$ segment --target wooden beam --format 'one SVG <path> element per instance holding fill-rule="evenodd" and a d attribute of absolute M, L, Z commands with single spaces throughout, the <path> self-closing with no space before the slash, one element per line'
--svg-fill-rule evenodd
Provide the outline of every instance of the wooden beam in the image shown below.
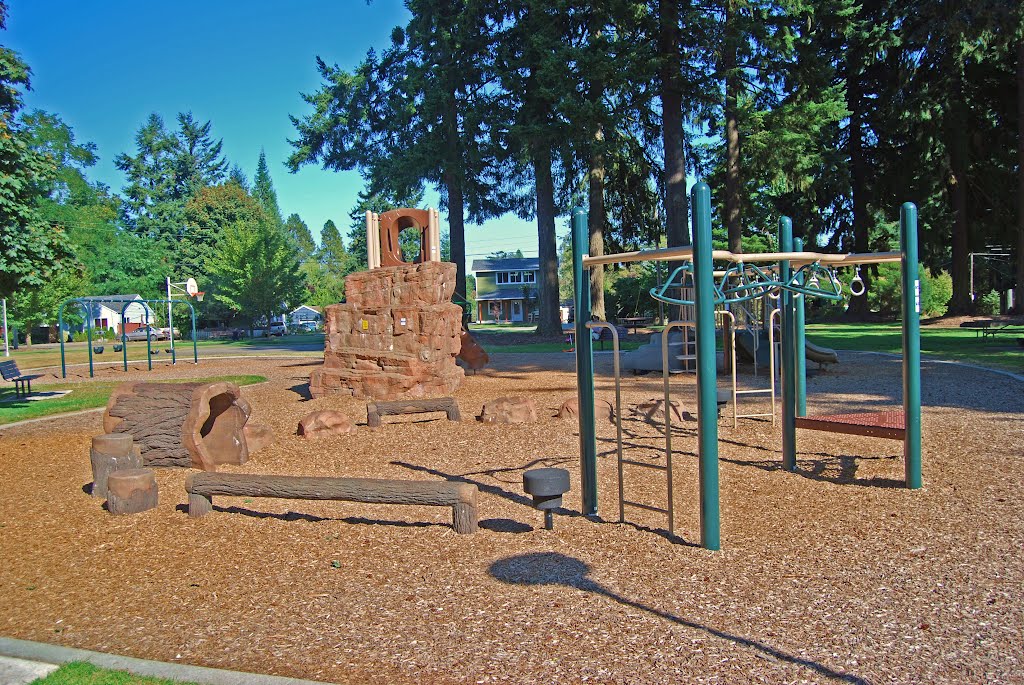
<path fill-rule="evenodd" d="M 336 500 L 380 504 L 451 506 L 453 511 L 453 527 L 457 533 L 468 534 L 475 532 L 478 520 L 477 503 L 478 487 L 465 483 L 356 478 L 316 477 L 220 473 L 193 473 L 187 477 L 185 486 L 189 496 L 189 515 L 196 518 L 212 511 L 212 496 L 217 495 L 248 497 L 268 497 L 285 499 Z"/>

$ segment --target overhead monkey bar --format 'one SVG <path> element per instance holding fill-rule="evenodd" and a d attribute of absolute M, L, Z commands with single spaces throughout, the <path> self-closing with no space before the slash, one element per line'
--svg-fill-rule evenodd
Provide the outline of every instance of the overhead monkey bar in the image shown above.
<path fill-rule="evenodd" d="M 736 253 L 726 250 L 713 250 L 711 255 L 713 260 L 728 261 L 736 263 L 763 263 L 787 260 L 794 266 L 819 262 L 839 267 L 848 265 L 873 264 L 902 261 L 901 252 L 859 253 L 837 254 L 810 252 Z M 669 247 L 597 256 L 583 255 L 582 264 L 584 268 L 600 265 L 647 261 L 687 261 L 693 259 L 694 251 L 692 247 Z"/>
<path fill-rule="evenodd" d="M 726 250 L 711 250 L 710 188 L 700 182 L 692 188 L 692 247 L 677 247 L 589 257 L 589 235 L 586 212 L 580 208 L 573 212 L 573 263 L 574 271 L 581 484 L 584 516 L 598 514 L 596 442 L 594 407 L 593 349 L 586 325 L 590 318 L 589 267 L 607 264 L 661 260 L 692 262 L 694 325 L 696 332 L 697 406 L 697 444 L 701 546 L 714 551 L 720 548 L 720 523 L 714 313 L 715 301 L 733 286 L 716 286 L 715 279 L 745 278 L 743 269 L 714 270 L 714 259 L 739 264 L 774 263 L 778 268 L 763 270 L 766 281 L 741 283 L 741 290 L 730 291 L 740 295 L 742 289 L 773 288 L 781 301 L 783 338 L 783 416 L 782 439 L 783 469 L 796 471 L 796 427 L 845 432 L 862 429 L 867 417 L 852 416 L 803 417 L 798 382 L 797 340 L 803 295 L 820 297 L 829 295 L 802 278 L 815 276 L 817 266 L 833 268 L 901 261 L 903 299 L 903 403 L 902 420 L 875 421 L 870 427 L 874 432 L 894 428 L 902 435 L 904 446 L 905 485 L 911 489 L 921 488 L 920 362 L 919 339 L 920 292 L 917 255 L 917 211 L 909 202 L 900 209 L 901 245 L 900 252 L 829 254 L 801 250 L 793 244 L 792 223 L 787 217 L 780 217 L 780 252 L 757 254 L 736 254 Z M 798 425 L 797 417 L 816 422 Z M 671 520 L 667 530 L 675 530 Z M 671 516 L 671 501 L 666 513 Z"/>

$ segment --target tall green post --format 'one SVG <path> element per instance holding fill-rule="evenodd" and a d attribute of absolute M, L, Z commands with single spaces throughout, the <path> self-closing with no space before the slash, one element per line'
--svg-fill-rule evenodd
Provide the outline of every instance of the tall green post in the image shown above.
<path fill-rule="evenodd" d="M 90 303 L 87 308 L 86 321 L 87 341 L 90 378 L 94 377 L 94 363 L 93 356 L 92 333 L 92 308 Z"/>
<path fill-rule="evenodd" d="M 696 341 L 698 404 L 698 447 L 699 463 L 701 544 L 705 549 L 720 550 L 720 523 L 717 400 L 717 381 L 715 335 L 714 271 L 712 256 L 711 205 L 710 187 L 704 183 L 697 183 L 692 190 L 692 223 Z"/>
<path fill-rule="evenodd" d="M 598 514 L 596 440 L 594 402 L 594 384 L 592 338 L 586 324 L 591 318 L 589 271 L 583 267 L 583 255 L 589 251 L 588 216 L 583 208 L 575 208 L 572 217 L 573 266 L 575 299 L 575 319 L 576 359 L 580 436 L 582 506 L 584 515 L 594 515 Z"/>
<path fill-rule="evenodd" d="M 797 405 L 796 374 L 796 331 L 793 301 L 793 292 L 783 289 L 780 297 L 782 324 L 782 353 L 781 366 L 782 388 L 782 444 L 783 468 L 788 471 L 796 471 L 796 429 L 795 422 Z M 793 252 L 792 223 L 790 217 L 782 216 L 779 221 L 779 251 L 784 252 Z M 790 260 L 780 260 L 779 265 L 780 280 L 787 283 L 791 275 Z"/>
<path fill-rule="evenodd" d="M 805 312 L 807 299 L 806 295 L 800 294 L 793 298 L 795 313 L 795 330 L 796 378 L 797 400 L 796 416 L 802 417 L 806 416 L 806 351 Z M 804 248 L 803 240 L 799 238 L 794 238 L 794 252 L 801 252 Z M 805 279 L 802 274 L 797 281 L 799 285 L 804 285 Z"/>
<path fill-rule="evenodd" d="M 905 484 L 910 489 L 922 488 L 921 427 L 920 335 L 920 288 L 918 254 L 917 207 L 909 202 L 902 205 L 900 220 L 901 227 L 902 281 L 903 301 L 902 305 L 903 389 L 903 404 L 906 430 L 904 442 Z"/>

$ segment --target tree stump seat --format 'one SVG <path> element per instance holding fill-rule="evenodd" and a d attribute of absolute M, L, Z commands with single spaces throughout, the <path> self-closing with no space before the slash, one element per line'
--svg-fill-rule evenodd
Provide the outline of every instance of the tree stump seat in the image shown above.
<path fill-rule="evenodd" d="M 196 518 L 212 511 L 212 495 L 318 500 L 335 500 L 381 504 L 451 506 L 455 533 L 470 534 L 476 531 L 478 519 L 477 502 L 478 487 L 465 483 L 357 478 L 318 477 L 216 473 L 191 473 L 186 480 L 186 490 L 189 494 L 189 516 Z"/>
<path fill-rule="evenodd" d="M 110 474 L 107 480 L 107 502 L 108 510 L 113 514 L 128 514 L 142 512 L 156 507 L 158 503 L 158 489 L 153 469 L 145 468 L 121 469 Z"/>
<path fill-rule="evenodd" d="M 372 402 L 367 405 L 367 427 L 380 427 L 382 416 L 414 414 L 445 411 L 448 421 L 461 421 L 461 414 L 456 400 L 453 396 L 429 399 L 381 402 Z"/>
<path fill-rule="evenodd" d="M 139 468 L 143 466 L 140 454 L 134 445 L 133 438 L 130 434 L 122 433 L 115 433 L 93 436 L 90 451 L 90 460 L 93 476 L 92 486 L 90 492 L 94 497 L 107 499 L 108 478 L 111 474 L 121 470 Z"/>

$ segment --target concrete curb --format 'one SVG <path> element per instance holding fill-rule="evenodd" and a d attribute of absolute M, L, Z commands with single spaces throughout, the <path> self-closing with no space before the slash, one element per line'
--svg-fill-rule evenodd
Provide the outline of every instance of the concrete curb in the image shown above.
<path fill-rule="evenodd" d="M 324 681 L 316 681 L 209 668 L 184 664 L 159 662 L 102 653 L 10 638 L 0 637 L 0 655 L 25 660 L 53 664 L 61 664 L 72 661 L 84 661 L 103 668 L 127 671 L 139 675 L 200 683 L 204 685 L 324 685 Z"/>

